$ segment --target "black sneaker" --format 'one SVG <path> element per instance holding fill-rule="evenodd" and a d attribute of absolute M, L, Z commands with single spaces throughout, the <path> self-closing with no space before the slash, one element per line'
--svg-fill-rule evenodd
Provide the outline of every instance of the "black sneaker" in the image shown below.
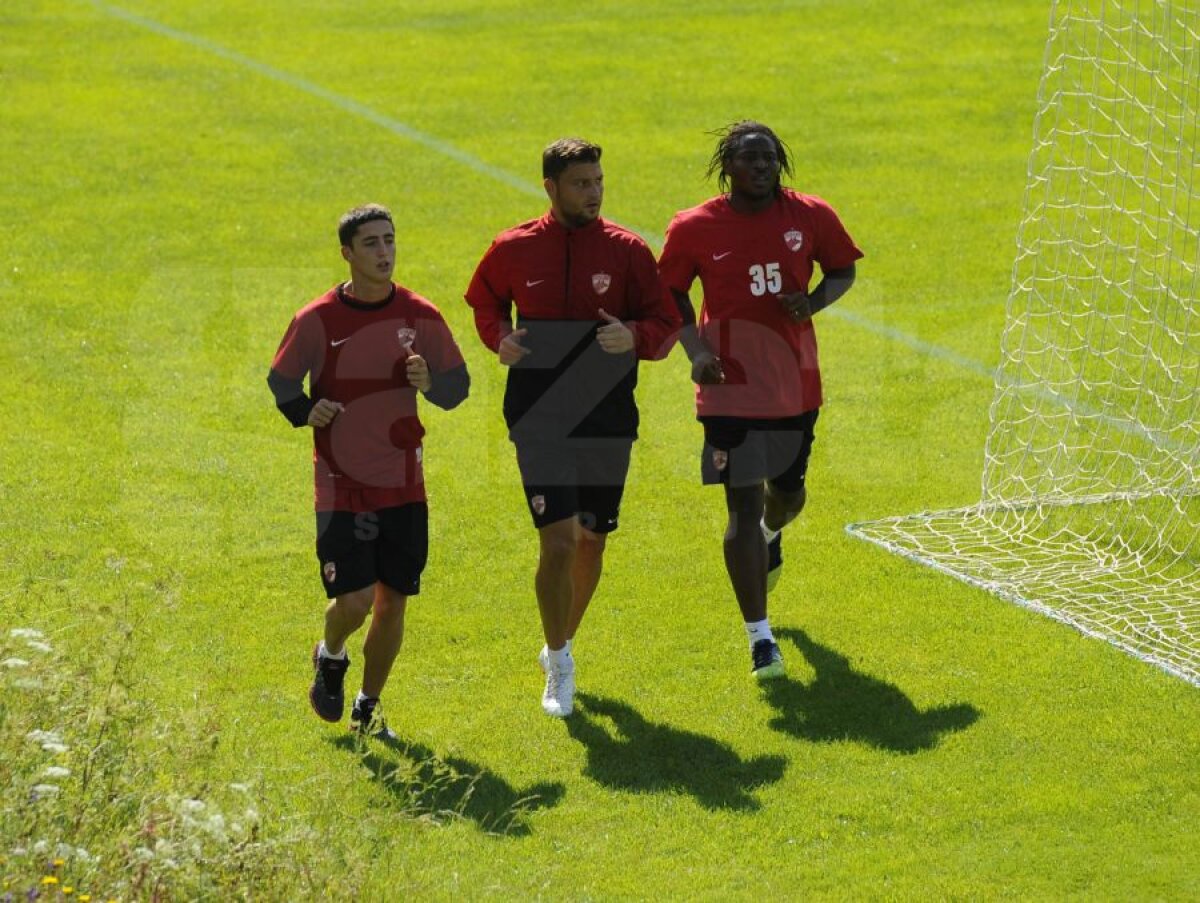
<path fill-rule="evenodd" d="M 309 697 L 313 709 L 318 716 L 327 722 L 339 722 L 344 714 L 344 693 L 343 689 L 344 677 L 350 663 L 348 654 L 341 659 L 332 659 L 320 654 L 321 647 L 319 642 L 314 648 L 312 655 L 312 661 L 315 674 Z"/>
<path fill-rule="evenodd" d="M 399 737 L 387 725 L 377 698 L 360 698 L 355 701 L 350 716 L 350 730 L 360 736 L 371 737 L 391 742 L 399 742 Z"/>
<path fill-rule="evenodd" d="M 781 544 L 782 530 L 775 537 L 775 538 L 767 543 L 768 558 L 766 583 L 767 593 L 771 592 L 777 584 L 781 575 L 783 562 Z"/>
<path fill-rule="evenodd" d="M 779 647 L 773 640 L 763 639 L 756 642 L 752 648 L 752 676 L 760 681 L 785 677 L 785 669 L 783 659 Z"/>

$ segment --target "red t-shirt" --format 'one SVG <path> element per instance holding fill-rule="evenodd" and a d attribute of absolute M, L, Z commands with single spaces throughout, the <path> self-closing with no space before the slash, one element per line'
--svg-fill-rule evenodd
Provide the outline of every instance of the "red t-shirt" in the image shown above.
<path fill-rule="evenodd" d="M 291 321 L 276 354 L 271 368 L 285 378 L 299 380 L 308 374 L 311 398 L 338 402 L 345 406 L 328 427 L 313 430 L 316 509 L 363 511 L 425 501 L 421 440 L 425 431 L 417 414 L 416 389 L 407 380 L 406 363 L 410 352 L 423 356 L 434 374 L 463 365 L 463 358 L 442 316 L 432 302 L 396 284 L 391 299 L 373 304 L 362 303 L 334 288 L 302 308 Z"/>
<path fill-rule="evenodd" d="M 785 189 L 768 209 L 750 214 L 737 212 L 723 195 L 675 215 L 668 229 L 659 268 L 665 289 L 687 292 L 698 277 L 704 293 L 698 324 L 700 334 L 723 362 L 725 384 L 696 386 L 697 414 L 770 419 L 794 416 L 820 407 L 822 398 L 816 339 L 812 322 L 796 323 L 785 311 L 776 295 L 810 290 L 814 261 L 825 271 L 845 268 L 863 256 L 830 206 L 822 199 Z"/>

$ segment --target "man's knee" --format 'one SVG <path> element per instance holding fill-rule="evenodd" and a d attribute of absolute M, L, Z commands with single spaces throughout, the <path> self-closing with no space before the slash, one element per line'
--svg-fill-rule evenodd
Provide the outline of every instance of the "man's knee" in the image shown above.
<path fill-rule="evenodd" d="M 764 509 L 764 493 L 761 485 L 741 488 L 727 488 L 726 495 L 728 521 L 725 539 L 729 542 L 747 540 L 755 535 L 755 531 L 759 531 Z"/>
<path fill-rule="evenodd" d="M 575 556 L 577 543 L 576 526 L 573 519 L 566 519 L 539 529 L 541 561 L 545 564 L 552 567 L 569 565 Z"/>
<path fill-rule="evenodd" d="M 606 547 L 607 534 L 596 533 L 586 528 L 579 528 L 576 544 L 578 553 L 593 558 L 601 557 Z"/>
<path fill-rule="evenodd" d="M 769 486 L 769 496 L 774 504 L 792 514 L 799 513 L 806 504 L 807 496 L 806 487 L 802 485 L 794 490 L 784 490 L 773 486 Z"/>
<path fill-rule="evenodd" d="M 381 582 L 376 585 L 374 599 L 374 613 L 376 617 L 388 619 L 403 618 L 408 597 L 396 589 Z"/>
<path fill-rule="evenodd" d="M 338 596 L 335 601 L 335 605 L 347 615 L 360 619 L 364 618 L 371 609 L 375 598 L 374 587 L 365 587 L 365 588 Z"/>

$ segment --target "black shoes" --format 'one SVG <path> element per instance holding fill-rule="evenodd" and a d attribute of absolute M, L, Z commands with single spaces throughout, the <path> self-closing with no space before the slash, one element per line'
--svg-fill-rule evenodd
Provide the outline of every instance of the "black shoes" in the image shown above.
<path fill-rule="evenodd" d="M 313 649 L 312 660 L 315 674 L 309 697 L 313 709 L 318 716 L 327 722 L 339 722 L 344 714 L 344 677 L 350 663 L 348 654 L 341 659 L 332 659 L 321 655 L 321 646 L 319 642 Z"/>

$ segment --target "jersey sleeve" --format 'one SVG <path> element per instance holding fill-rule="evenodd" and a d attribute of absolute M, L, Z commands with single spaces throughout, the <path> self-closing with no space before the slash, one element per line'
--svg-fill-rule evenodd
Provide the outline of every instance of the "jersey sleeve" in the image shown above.
<path fill-rule="evenodd" d="M 440 312 L 433 305 L 429 305 L 422 318 L 417 321 L 418 333 L 416 349 L 427 362 L 432 373 L 446 372 L 464 364 L 464 359 L 447 323 Z"/>
<path fill-rule="evenodd" d="M 449 410 L 457 406 L 469 396 L 470 380 L 464 359 L 448 325 L 437 308 L 430 304 L 424 317 L 417 321 L 418 334 L 417 350 L 425 359 L 430 369 L 432 386 L 425 394 L 426 400 L 441 408 Z"/>
<path fill-rule="evenodd" d="M 849 266 L 864 256 L 846 230 L 837 214 L 829 204 L 820 199 L 816 199 L 813 208 L 816 220 L 816 244 L 813 257 L 820 265 L 823 271 L 842 269 Z"/>
<path fill-rule="evenodd" d="M 694 256 L 688 247 L 686 227 L 677 215 L 668 226 L 664 247 L 658 262 L 658 270 L 663 287 L 668 290 L 688 293 L 698 273 Z"/>
<path fill-rule="evenodd" d="M 630 309 L 634 312 L 635 326 L 635 354 L 638 359 L 649 360 L 660 360 L 666 357 L 677 339 L 682 319 L 676 306 L 663 290 L 658 268 L 652 253 L 643 242 L 639 241 L 631 249 Z"/>
<path fill-rule="evenodd" d="M 500 245 L 494 241 L 477 266 L 464 297 L 467 303 L 473 310 L 476 328 L 480 338 L 486 346 L 494 352 L 498 351 L 500 342 L 512 331 L 512 296 L 502 264 Z"/>
<path fill-rule="evenodd" d="M 319 321 L 315 315 L 302 312 L 292 319 L 275 354 L 268 377 L 268 385 L 275 398 L 276 406 L 293 425 L 297 427 L 305 425 L 314 402 L 303 390 L 303 381 L 306 375 L 310 375 L 317 364 L 316 348 L 320 348 L 320 339 L 314 327 Z"/>
<path fill-rule="evenodd" d="M 292 319 L 280 343 L 272 363 L 271 369 L 287 379 L 296 380 L 302 379 L 316 367 L 317 361 L 316 349 L 320 348 L 320 337 L 316 334 L 319 326 L 319 317 L 302 311 Z"/>

